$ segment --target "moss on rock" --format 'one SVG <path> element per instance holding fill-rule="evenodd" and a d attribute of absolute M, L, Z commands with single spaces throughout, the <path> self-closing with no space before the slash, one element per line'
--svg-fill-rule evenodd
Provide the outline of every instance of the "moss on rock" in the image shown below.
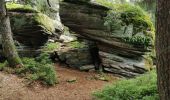
<path fill-rule="evenodd" d="M 55 27 L 53 21 L 54 23 L 54 21 L 44 14 L 40 13 L 39 13 L 23 14 L 19 12 L 20 13 L 10 13 L 10 18 L 11 22 L 12 30 L 17 33 L 19 31 L 24 30 L 24 28 L 26 28 L 34 26 L 40 27 L 43 28 L 40 30 L 44 30 L 46 34 L 49 34 L 50 35 L 55 32 Z M 35 28 L 37 27 L 33 27 Z"/>
<path fill-rule="evenodd" d="M 87 47 L 86 43 L 84 42 L 76 41 L 72 41 L 74 42 L 70 42 L 69 45 L 71 48 L 78 48 L 78 49 L 82 48 Z"/>
<path fill-rule="evenodd" d="M 105 6 L 109 8 L 111 8 L 111 10 L 109 10 L 107 16 L 105 18 L 105 26 L 107 26 L 108 30 L 110 30 L 113 35 L 119 36 L 119 35 L 124 38 L 124 37 L 126 38 L 125 32 L 126 33 L 130 33 L 128 32 L 126 32 L 128 27 L 131 26 L 132 26 L 132 32 L 130 32 L 133 35 L 128 35 L 128 39 L 130 40 L 134 40 L 134 36 L 136 39 L 136 37 L 140 38 L 142 33 L 143 37 L 147 39 L 150 38 L 152 42 L 151 41 L 152 45 L 154 44 L 155 34 L 155 29 L 153 24 L 148 13 L 143 10 L 143 9 L 138 6 L 133 5 L 129 4 L 115 4 L 111 2 L 107 1 L 99 0 L 97 0 L 98 3 Z M 133 42 L 131 42 L 127 41 L 127 43 L 131 44 L 132 43 L 133 45 Z M 142 41 L 137 41 L 138 43 Z M 139 33 L 140 35 L 138 35 Z M 138 38 L 137 40 L 139 40 Z M 126 42 L 125 40 L 124 42 Z M 123 31 L 120 31 L 121 30 Z"/>
<path fill-rule="evenodd" d="M 24 5 L 13 3 L 7 3 L 6 6 L 7 4 L 7 9 L 11 12 L 16 12 L 19 14 L 12 14 L 10 15 L 11 21 L 13 28 L 17 30 L 18 29 L 20 29 L 24 27 L 25 26 L 31 26 L 35 24 L 36 25 L 38 25 L 45 29 L 46 32 L 47 30 L 47 33 L 51 33 L 50 34 L 55 32 L 55 29 L 54 20 L 53 20 L 49 17 L 46 15 L 41 13 L 34 9 L 29 5 Z M 24 14 L 20 14 L 23 12 L 24 12 Z"/>
<path fill-rule="evenodd" d="M 34 9 L 29 5 L 24 5 L 13 3 L 7 3 L 6 5 L 8 10 L 14 12 L 23 12 L 32 13 L 39 12 Z"/>
<path fill-rule="evenodd" d="M 57 41 L 56 43 L 48 43 L 44 46 L 43 51 L 44 52 L 53 52 L 60 47 L 60 45 Z"/>
<path fill-rule="evenodd" d="M 35 22 L 36 22 L 41 25 L 45 27 L 47 30 L 48 31 L 52 32 L 53 34 L 55 31 L 54 20 L 50 19 L 47 15 L 40 13 L 38 13 L 34 15 Z"/>

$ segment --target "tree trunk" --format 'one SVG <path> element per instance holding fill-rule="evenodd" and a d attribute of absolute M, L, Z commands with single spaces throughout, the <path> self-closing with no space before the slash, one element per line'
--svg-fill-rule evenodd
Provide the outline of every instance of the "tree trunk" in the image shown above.
<path fill-rule="evenodd" d="M 159 92 L 160 100 L 170 100 L 170 0 L 158 0 L 157 3 L 157 25 L 156 40 L 156 44 L 157 62 L 157 66 L 158 84 L 158 88 Z"/>
<path fill-rule="evenodd" d="M 22 63 L 15 48 L 14 42 L 12 37 L 12 33 L 11 30 L 9 17 L 8 17 L 5 4 L 5 0 L 0 0 L 0 33 L 2 36 L 2 42 L 3 52 L 5 56 L 6 57 L 8 62 L 11 67 L 23 66 L 22 65 Z"/>

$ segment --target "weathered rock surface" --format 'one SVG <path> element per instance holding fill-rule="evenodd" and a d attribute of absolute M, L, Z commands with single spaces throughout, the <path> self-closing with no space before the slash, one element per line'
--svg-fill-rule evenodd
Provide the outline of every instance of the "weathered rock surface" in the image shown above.
<path fill-rule="evenodd" d="M 126 57 L 121 57 L 114 54 L 107 53 L 105 52 L 101 52 L 100 50 L 99 54 L 102 60 L 102 64 L 104 67 L 105 71 L 112 72 L 112 73 L 121 75 L 127 77 L 133 77 L 139 74 L 142 74 L 146 72 L 148 70 L 144 67 L 145 65 L 145 59 L 141 57 L 142 58 L 134 59 L 130 59 Z"/>
<path fill-rule="evenodd" d="M 64 28 L 61 22 L 59 14 L 59 8 L 60 8 L 59 4 L 59 0 L 44 0 L 40 1 L 40 2 L 44 1 L 44 5 L 45 5 L 46 8 L 44 8 L 44 6 L 39 4 L 37 4 L 41 6 L 42 7 L 40 8 L 45 10 L 45 14 L 49 16 L 53 21 L 54 26 L 57 32 L 59 32 L 63 30 Z M 38 0 L 37 3 L 39 3 L 39 2 Z"/>
<path fill-rule="evenodd" d="M 107 29 L 104 25 L 104 18 L 107 14 L 108 8 L 104 7 L 103 6 L 88 2 L 84 3 L 81 3 L 84 1 L 68 0 L 64 0 L 64 2 L 61 2 L 60 7 L 60 14 L 62 23 L 74 31 L 87 39 L 94 41 L 98 44 L 96 45 L 99 49 L 99 56 L 101 60 L 101 64 L 104 68 L 105 71 L 109 72 L 126 77 L 133 77 L 137 75 L 142 74 L 147 71 L 150 66 L 147 65 L 148 61 L 143 57 L 147 52 L 151 51 L 146 49 L 145 48 L 126 43 L 121 40 L 121 36 L 110 35 L 111 32 L 107 30 Z"/>
<path fill-rule="evenodd" d="M 22 45 L 36 47 L 41 46 L 48 40 L 48 36 L 52 35 L 53 34 L 49 31 L 47 31 L 47 29 L 43 26 L 38 23 L 35 19 L 36 13 L 24 13 L 26 14 L 20 13 L 16 13 L 16 12 L 14 13 L 10 13 L 10 17 L 12 30 L 15 40 L 16 40 Z M 40 39 L 37 38 L 42 38 Z"/>
<path fill-rule="evenodd" d="M 67 26 L 74 31 L 82 33 L 86 33 L 96 35 L 100 35 L 101 37 L 103 33 L 104 34 L 108 32 L 106 28 L 103 23 L 104 23 L 103 16 L 104 18 L 107 14 L 108 8 L 94 4 L 84 3 L 78 2 L 74 0 L 65 0 L 65 2 L 61 2 L 60 5 L 60 16 L 63 23 Z"/>
<path fill-rule="evenodd" d="M 50 11 L 49 15 L 42 14 L 38 15 L 40 13 L 9 12 L 10 16 L 12 29 L 18 50 L 21 56 L 33 56 L 41 53 L 41 49 L 44 45 L 48 41 L 55 43 L 55 38 L 61 39 L 59 47 L 56 48 L 55 53 L 58 60 L 67 64 L 68 66 L 82 70 L 86 70 L 93 69 L 95 65 L 103 67 L 105 71 L 118 75 L 126 77 L 133 77 L 137 75 L 145 73 L 151 67 L 147 65 L 148 61 L 144 56 L 146 53 L 151 51 L 139 46 L 126 43 L 121 40 L 122 34 L 118 36 L 111 33 L 104 24 L 104 19 L 107 15 L 108 8 L 105 7 L 92 2 L 84 0 L 65 0 L 60 3 L 60 17 L 58 10 L 59 9 L 58 0 L 51 0 L 48 2 L 45 0 L 47 8 L 49 8 L 45 10 Z M 72 31 L 76 32 L 76 37 L 72 36 L 69 31 L 65 30 L 61 22 L 66 26 Z M 95 51 L 91 47 L 91 42 L 95 48 Z M 61 16 L 61 21 L 59 20 Z"/>
<path fill-rule="evenodd" d="M 66 63 L 69 66 L 73 68 L 79 69 L 82 70 L 88 70 L 92 68 L 88 66 L 91 65 L 92 65 L 92 59 L 88 45 L 87 46 L 86 42 L 83 42 L 77 41 L 75 42 L 65 43 L 61 43 L 59 48 L 55 51 L 57 53 L 58 59 L 62 62 Z M 93 67 L 94 69 L 94 66 Z"/>
<path fill-rule="evenodd" d="M 20 56 L 24 56 L 31 57 L 37 56 L 40 52 L 41 54 L 41 48 L 46 44 L 49 39 L 53 38 L 53 40 L 59 38 L 63 31 L 63 26 L 61 23 L 59 13 L 59 4 L 58 0 L 50 0 L 48 3 L 47 0 L 44 0 L 44 1 L 46 5 L 46 10 L 48 10 L 48 15 L 41 13 L 34 11 L 36 10 L 31 11 L 31 9 L 29 12 L 23 9 L 23 10 L 19 8 L 17 10 L 17 8 L 13 10 L 10 9 L 9 15 L 11 23 L 11 26 L 15 42 L 16 45 L 18 49 Z M 39 7 L 41 6 L 43 5 L 39 5 Z M 0 44 L 2 44 L 1 42 Z"/>

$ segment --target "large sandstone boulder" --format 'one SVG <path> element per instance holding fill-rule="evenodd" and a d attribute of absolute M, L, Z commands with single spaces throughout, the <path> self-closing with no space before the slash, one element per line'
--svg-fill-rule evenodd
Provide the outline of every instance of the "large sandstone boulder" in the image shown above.
<path fill-rule="evenodd" d="M 97 35 L 104 34 L 108 32 L 106 28 L 103 23 L 104 23 L 103 16 L 104 18 L 107 14 L 108 8 L 94 4 L 84 3 L 78 3 L 78 1 L 72 0 L 66 0 L 65 2 L 61 2 L 60 5 L 60 16 L 63 23 L 67 26 L 74 31 L 84 34 L 86 33 L 91 34 Z"/>
<path fill-rule="evenodd" d="M 26 6 L 18 4 L 15 4 L 11 3 L 7 4 L 7 7 L 9 11 L 9 14 L 11 25 L 12 30 L 16 46 L 17 46 L 19 53 L 22 56 L 38 56 L 36 55 L 42 52 L 41 48 L 46 44 L 48 40 L 52 38 L 54 40 L 59 39 L 59 38 L 63 31 L 63 26 L 61 23 L 59 15 L 59 3 L 55 1 L 55 2 L 50 1 L 49 3 L 45 0 L 47 2 L 43 4 L 47 5 L 46 6 L 49 14 L 48 16 L 45 12 L 43 13 L 39 11 L 40 9 L 33 7 L 32 9 L 30 6 Z M 35 7 L 38 7 L 43 8 L 43 6 L 41 5 Z"/>
<path fill-rule="evenodd" d="M 127 30 L 126 28 L 127 33 L 123 35 L 124 31 L 124 26 L 120 29 L 116 31 L 117 33 L 113 34 L 104 24 L 106 20 L 104 20 L 107 15 L 107 13 L 110 9 L 104 6 L 98 5 L 97 3 L 89 2 L 84 3 L 84 1 L 78 0 L 80 1 L 72 0 L 63 0 L 65 1 L 60 3 L 60 14 L 61 20 L 63 24 L 70 28 L 73 32 L 74 31 L 87 39 L 92 40 L 96 42 L 96 45 L 99 49 L 99 56 L 101 60 L 101 64 L 104 68 L 105 71 L 115 74 L 127 77 L 133 77 L 135 76 L 143 73 L 150 69 L 152 64 L 152 61 L 147 59 L 146 54 L 151 52 L 151 49 L 146 48 L 143 46 L 136 44 L 132 44 L 129 42 L 123 40 L 124 37 L 128 37 L 133 35 L 132 31 L 133 27 L 133 25 L 126 26 Z M 137 34 L 140 36 L 145 37 L 144 33 L 140 32 Z M 153 47 L 149 46 L 147 47 L 151 48 Z"/>

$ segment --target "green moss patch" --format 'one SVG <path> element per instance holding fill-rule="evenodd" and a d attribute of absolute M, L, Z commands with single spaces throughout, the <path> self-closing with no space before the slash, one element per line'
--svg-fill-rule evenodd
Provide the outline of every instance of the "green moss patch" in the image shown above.
<path fill-rule="evenodd" d="M 55 32 L 55 28 L 53 20 L 46 15 L 41 13 L 37 13 L 34 17 L 35 21 L 39 24 L 45 27 L 48 31 L 53 32 Z"/>
<path fill-rule="evenodd" d="M 6 5 L 8 10 L 12 12 L 21 12 L 30 13 L 34 13 L 39 12 L 34 9 L 29 5 L 24 5 L 13 3 L 7 3 Z"/>
<path fill-rule="evenodd" d="M 11 12 L 18 12 L 17 14 L 15 13 L 14 14 L 12 13 L 10 14 L 11 24 L 12 22 L 12 27 L 16 29 L 17 30 L 21 30 L 24 26 L 28 27 L 26 26 L 32 26 L 37 25 L 41 26 L 44 30 L 45 31 L 49 34 L 53 34 L 51 33 L 55 32 L 55 30 L 54 21 L 46 15 L 39 12 L 35 10 L 29 5 L 24 5 L 13 3 L 7 3 L 6 6 L 7 4 L 7 9 Z M 22 13 L 23 12 L 25 13 Z"/>
<path fill-rule="evenodd" d="M 59 43 L 48 43 L 44 46 L 43 51 L 46 52 L 52 52 L 57 49 L 59 48 Z"/>
<path fill-rule="evenodd" d="M 149 15 L 144 10 L 138 6 L 136 6 L 128 4 L 118 4 L 120 5 L 115 5 L 114 10 L 119 13 L 121 14 L 120 18 L 123 22 L 123 24 L 128 25 L 133 24 L 134 28 L 135 33 L 136 32 L 140 32 L 142 31 L 146 33 L 146 35 L 150 35 L 145 31 L 152 31 L 152 32 L 154 31 L 154 27 Z"/>
<path fill-rule="evenodd" d="M 150 16 L 142 9 L 138 6 L 136 6 L 128 4 L 117 4 L 116 6 L 116 3 L 113 7 L 113 10 L 112 10 L 108 12 L 108 16 L 106 18 L 106 25 L 112 30 L 114 30 L 115 24 L 115 22 L 119 22 L 120 27 L 121 26 L 124 26 L 133 25 L 133 33 L 134 35 L 140 32 L 144 32 L 146 36 L 152 37 L 152 38 L 154 37 L 152 33 L 154 32 L 154 27 L 151 20 L 150 21 Z M 147 32 L 147 31 L 151 31 L 152 32 Z"/>
<path fill-rule="evenodd" d="M 26 31 L 25 30 L 29 32 L 32 28 L 32 31 L 39 31 L 37 30 L 43 31 L 47 34 L 50 35 L 55 32 L 54 21 L 47 16 L 47 15 L 40 13 L 30 13 L 32 14 L 24 13 L 25 14 L 21 13 L 10 13 L 10 16 L 11 26 L 14 33 L 22 33 L 22 31 Z M 24 32 L 23 34 L 25 34 Z"/>
<path fill-rule="evenodd" d="M 133 43 L 131 44 L 135 43 L 130 40 L 135 40 L 133 39 L 137 37 L 135 36 L 139 33 L 143 33 L 144 34 L 144 38 L 146 37 L 145 41 L 146 40 L 149 38 L 151 39 L 152 46 L 154 44 L 155 34 L 155 29 L 150 17 L 148 13 L 143 10 L 143 9 L 138 6 L 133 5 L 129 4 L 115 4 L 111 2 L 102 0 L 97 0 L 98 3 L 105 6 L 109 8 L 111 8 L 111 10 L 110 10 L 105 18 L 105 26 L 107 26 L 108 30 L 110 30 L 113 34 L 117 33 L 118 34 L 125 34 L 127 27 L 131 25 L 133 26 L 133 28 L 132 37 L 134 38 L 128 39 L 127 43 Z M 122 27 L 125 27 L 123 33 L 117 32 L 117 30 L 122 30 Z M 140 39 L 134 39 L 136 40 L 142 40 Z M 137 41 L 138 43 L 142 41 Z M 138 38 L 140 38 L 139 36 Z M 147 44 L 146 46 L 148 46 Z M 132 42 L 129 42 L 130 41 Z"/>
<path fill-rule="evenodd" d="M 86 44 L 84 42 L 76 41 L 72 41 L 74 42 L 70 42 L 69 45 L 71 48 L 82 48 L 86 47 Z"/>

